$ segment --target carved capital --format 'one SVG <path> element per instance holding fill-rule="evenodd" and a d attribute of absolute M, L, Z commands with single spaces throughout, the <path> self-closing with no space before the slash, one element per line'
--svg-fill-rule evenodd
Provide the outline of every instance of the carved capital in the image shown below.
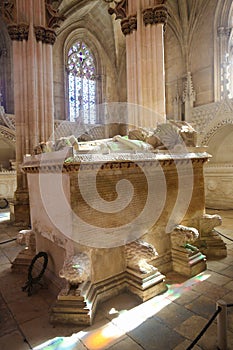
<path fill-rule="evenodd" d="M 35 26 L 34 29 L 35 34 L 37 42 L 38 41 L 43 41 L 41 42 L 49 44 L 53 45 L 55 42 L 56 38 L 56 34 L 54 30 L 42 27 L 43 26 Z"/>
<path fill-rule="evenodd" d="M 168 17 L 168 13 L 167 8 L 166 6 L 162 4 L 158 4 L 158 5 L 152 8 L 148 8 L 143 10 L 142 15 L 143 13 L 143 19 L 145 26 L 149 24 L 154 24 L 161 23 L 165 25 L 166 25 Z"/>
<path fill-rule="evenodd" d="M 134 16 L 130 16 L 126 18 L 122 19 L 121 24 L 121 28 L 124 35 L 128 35 L 128 34 L 132 33 L 132 31 L 137 29 L 137 19 L 135 14 Z"/>
<path fill-rule="evenodd" d="M 143 20 L 145 25 L 152 24 L 154 24 L 154 13 L 153 8 L 148 8 L 144 10 L 143 11 Z"/>
<path fill-rule="evenodd" d="M 41 41 L 43 42 L 45 38 L 45 34 L 46 30 L 44 27 L 40 26 L 34 26 L 34 30 L 35 36 L 37 41 Z"/>
<path fill-rule="evenodd" d="M 20 23 L 18 24 L 12 24 L 8 25 L 8 32 L 12 40 L 22 41 L 24 40 L 28 40 L 29 29 L 29 25 L 25 23 Z"/>
<path fill-rule="evenodd" d="M 47 29 L 45 35 L 45 43 L 53 45 L 54 44 L 56 39 L 56 35 L 55 31 L 51 29 Z"/>

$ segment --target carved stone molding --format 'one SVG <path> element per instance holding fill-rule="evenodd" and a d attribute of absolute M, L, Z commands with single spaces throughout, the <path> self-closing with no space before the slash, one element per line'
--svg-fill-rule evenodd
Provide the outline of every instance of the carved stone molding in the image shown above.
<path fill-rule="evenodd" d="M 174 271 L 187 276 L 193 276 L 205 270 L 206 268 L 206 258 L 196 246 L 196 242 L 199 236 L 199 233 L 197 229 L 193 227 L 180 225 L 176 226 L 171 234 L 172 256 L 173 267 Z"/>
<path fill-rule="evenodd" d="M 6 127 L 1 125 L 0 128 L 0 137 L 2 137 L 8 140 L 9 142 L 10 140 L 10 143 L 14 145 L 16 141 L 16 138 L 15 131 L 10 129 Z"/>
<path fill-rule="evenodd" d="M 54 30 L 52 29 L 45 28 L 41 26 L 35 26 L 34 29 L 35 34 L 37 42 L 38 41 L 43 41 L 41 42 L 53 45 L 55 42 L 56 38 L 56 34 Z"/>
<path fill-rule="evenodd" d="M 125 245 L 125 254 L 127 267 L 129 267 L 135 270 L 137 270 L 143 273 L 148 273 L 157 269 L 152 265 L 149 262 L 158 255 L 158 254 L 153 246 L 153 245 L 141 240 L 137 240 L 135 241 Z"/>
<path fill-rule="evenodd" d="M 168 13 L 166 5 L 160 4 L 156 6 L 152 8 L 153 7 L 145 9 L 144 9 L 142 13 L 143 15 L 143 20 L 145 25 L 152 24 L 162 23 L 165 25 L 166 25 L 168 17 Z"/>
<path fill-rule="evenodd" d="M 57 9 L 55 9 L 50 0 L 47 0 L 45 3 L 46 12 L 47 26 L 50 28 L 55 29 L 59 27 L 60 27 L 61 22 L 65 20 L 65 16 L 61 15 Z"/>
<path fill-rule="evenodd" d="M 81 253 L 81 252 L 74 256 L 68 257 L 65 259 L 63 267 L 59 274 L 60 277 L 65 279 L 66 281 L 66 287 L 65 289 L 61 291 L 60 295 L 67 295 L 71 294 L 76 295 L 80 295 L 81 289 L 80 290 L 80 285 L 88 280 L 89 280 L 91 272 L 90 269 L 91 263 L 89 257 L 86 253 Z"/>
<path fill-rule="evenodd" d="M 136 30 L 137 28 L 137 20 L 136 15 L 133 15 L 126 18 L 122 19 L 121 24 L 122 33 L 125 35 L 127 35 L 133 32 L 133 30 Z"/>
<path fill-rule="evenodd" d="M 0 15 L 7 24 L 13 23 L 16 22 L 16 11 L 15 0 L 9 0 L 7 1 L 1 1 L 0 4 Z"/>
<path fill-rule="evenodd" d="M 115 14 L 116 16 L 115 20 L 119 19 L 123 20 L 122 19 L 126 18 L 127 14 L 126 15 L 127 0 L 121 0 L 116 1 L 114 0 L 115 7 L 109 7 L 108 12 L 110 15 Z"/>
<path fill-rule="evenodd" d="M 226 244 L 221 237 L 215 227 L 220 226 L 222 222 L 221 216 L 214 214 L 216 215 L 203 214 L 202 216 L 194 218 L 191 222 L 191 225 L 199 231 L 200 235 L 197 241 L 195 242 L 195 246 L 199 248 L 202 253 L 208 257 L 225 257 L 227 254 Z"/>
<path fill-rule="evenodd" d="M 221 26 L 217 28 L 217 33 L 219 37 L 223 37 L 224 36 L 229 37 L 231 33 L 231 28 L 229 27 L 225 27 Z"/>
<path fill-rule="evenodd" d="M 29 24 L 25 23 L 21 23 L 17 24 L 12 24 L 8 25 L 8 32 L 10 36 L 11 39 L 14 40 L 19 41 L 28 40 L 29 28 Z"/>

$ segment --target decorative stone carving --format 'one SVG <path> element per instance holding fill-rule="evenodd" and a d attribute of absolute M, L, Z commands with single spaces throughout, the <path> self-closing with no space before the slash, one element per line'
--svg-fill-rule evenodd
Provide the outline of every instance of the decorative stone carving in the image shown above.
<path fill-rule="evenodd" d="M 197 248 L 191 245 L 191 243 L 195 242 L 197 239 L 199 235 L 198 230 L 194 228 L 181 225 L 178 225 L 173 231 L 171 235 L 171 238 L 172 246 L 177 247 L 183 247 L 187 250 L 189 254 L 191 253 L 192 255 L 193 251 L 199 250 Z"/>
<path fill-rule="evenodd" d="M 164 124 L 159 124 L 157 129 L 140 128 L 131 130 L 129 132 L 129 139 L 137 139 L 148 143 L 155 148 L 163 149 L 162 148 L 172 149 L 178 145 L 184 145 L 188 147 L 197 147 L 197 134 L 193 127 L 188 123 L 184 121 L 177 121 L 169 120 L 169 122 Z"/>
<path fill-rule="evenodd" d="M 19 253 L 15 259 L 12 264 L 12 269 L 15 271 L 28 271 L 28 268 L 31 263 L 31 261 L 35 255 L 36 253 L 36 247 L 35 232 L 32 230 L 21 230 L 18 235 L 17 238 L 17 243 L 24 245 L 25 245 L 25 248 Z"/>
<path fill-rule="evenodd" d="M 228 210 L 233 208 L 233 164 L 229 163 L 213 163 L 211 162 L 206 165 L 204 170 L 205 178 L 206 207 L 208 208 Z"/>
<path fill-rule="evenodd" d="M 157 270 L 156 268 L 148 263 L 148 261 L 152 259 L 158 255 L 154 247 L 150 244 L 141 240 L 137 240 L 131 243 L 130 243 L 125 246 L 125 252 L 126 262 L 127 266 L 135 270 L 138 270 L 143 273 L 148 273 L 152 271 Z"/>
<path fill-rule="evenodd" d="M 215 134 L 217 130 L 223 126 L 233 124 L 233 120 L 232 116 L 233 110 L 233 99 L 226 98 L 220 102 L 216 102 L 205 106 L 193 108 L 192 113 L 192 122 L 195 123 L 196 128 L 199 133 L 199 144 L 204 145 L 208 145 L 210 138 Z"/>
<path fill-rule="evenodd" d="M 194 227 L 198 229 L 200 235 L 198 239 L 194 244 L 208 257 L 225 257 L 227 254 L 226 245 L 215 229 L 215 227 L 220 226 L 222 222 L 222 218 L 218 215 L 214 215 L 204 214 L 197 218 L 193 219 L 191 223 Z"/>
<path fill-rule="evenodd" d="M 150 263 L 150 261 L 154 260 L 158 255 L 153 245 L 141 240 L 137 240 L 128 244 L 124 248 L 125 252 L 127 279 L 127 286 L 129 290 L 133 293 L 137 295 L 144 301 L 149 299 L 153 295 L 163 293 L 166 289 L 165 280 L 165 276 L 159 272 L 157 268 Z"/>
<path fill-rule="evenodd" d="M 15 144 L 16 140 L 16 138 L 15 131 L 12 130 L 4 126 L 1 126 L 0 124 L 0 135 L 5 138 L 9 141 L 11 142 L 9 143 Z"/>
<path fill-rule="evenodd" d="M 205 255 L 202 254 L 197 247 L 192 244 L 198 239 L 199 233 L 197 229 L 193 227 L 189 227 L 181 225 L 177 225 L 171 234 L 172 253 L 173 269 L 179 273 L 190 277 L 195 275 L 201 272 L 206 269 L 206 262 Z"/>
<path fill-rule="evenodd" d="M 0 106 L 0 125 L 2 125 L 8 127 L 10 129 L 15 131 L 15 119 L 14 115 L 12 115 L 6 114 L 3 106 Z"/>
<path fill-rule="evenodd" d="M 8 25 L 8 32 L 12 40 L 22 41 L 24 40 L 28 40 L 29 29 L 29 25 L 26 23 L 20 23 L 18 24 L 12 24 Z"/>
<path fill-rule="evenodd" d="M 137 29 L 137 21 L 136 14 L 134 17 L 133 15 L 126 18 L 122 19 L 121 24 L 121 28 L 124 35 L 128 35 L 128 34 L 132 33 L 132 31 Z"/>
<path fill-rule="evenodd" d="M 179 133 L 184 142 L 185 146 L 190 147 L 196 147 L 197 145 L 197 133 L 195 129 L 188 123 L 185 121 L 176 121 L 170 120 L 169 123 L 175 126 L 179 129 Z"/>
<path fill-rule="evenodd" d="M 192 112 L 192 122 L 195 126 L 195 128 L 199 133 L 204 134 L 204 131 L 209 122 L 214 118 L 219 109 L 221 102 L 216 102 L 208 104 L 202 106 L 194 107 L 191 112 Z"/>
<path fill-rule="evenodd" d="M 67 294 L 72 293 L 80 295 L 80 292 L 79 285 L 86 281 L 90 278 L 90 260 L 87 254 L 83 253 L 80 253 L 76 255 L 68 258 L 67 258 L 64 263 L 63 267 L 59 274 L 60 276 L 61 277 L 66 279 L 67 283 L 67 288 L 61 292 L 63 293 L 61 294 L 69 295 Z"/>
<path fill-rule="evenodd" d="M 167 8 L 162 2 L 162 4 L 158 4 L 157 6 L 149 8 L 143 10 L 143 20 L 145 25 L 152 24 L 162 23 L 165 25 L 166 25 L 168 17 L 168 13 Z"/>
<path fill-rule="evenodd" d="M 90 260 L 87 254 L 81 252 L 74 256 L 67 257 L 65 261 L 62 269 L 60 272 L 60 277 L 65 278 L 67 283 L 65 288 L 61 290 L 54 305 L 51 310 L 51 314 L 50 319 L 51 322 L 68 323 L 79 324 L 90 324 L 93 316 L 90 311 L 91 307 L 91 302 L 88 303 L 87 298 L 84 294 L 86 294 L 84 290 L 86 283 L 84 282 L 89 282 L 90 276 Z"/>
<path fill-rule="evenodd" d="M 110 15 L 115 14 L 116 16 L 115 20 L 119 19 L 123 19 L 127 16 L 126 13 L 127 0 L 121 0 L 115 1 L 116 0 L 110 2 L 114 2 L 115 6 L 113 9 L 113 7 L 109 7 L 108 10 L 108 12 Z M 107 2 L 109 2 L 108 0 Z"/>
<path fill-rule="evenodd" d="M 193 87 L 192 77 L 190 72 L 188 72 L 186 78 L 185 85 L 184 83 L 183 97 L 183 101 L 185 105 L 185 119 L 188 121 L 190 121 L 192 116 L 192 112 L 191 111 L 193 107 L 196 98 L 196 94 L 195 91 Z"/>
<path fill-rule="evenodd" d="M 15 0 L 10 0 L 6 1 L 1 1 L 0 8 L 0 13 L 2 17 L 6 23 L 11 23 L 16 22 L 16 15 Z"/>
<path fill-rule="evenodd" d="M 231 29 L 233 28 L 220 26 L 217 28 L 217 33 L 219 37 L 224 36 L 229 37 L 231 33 Z"/>
<path fill-rule="evenodd" d="M 16 189 L 16 173 L 15 171 L 3 170 L 5 171 L 0 171 L 0 196 L 9 199 L 13 199 L 14 197 L 14 193 Z"/>
<path fill-rule="evenodd" d="M 45 2 L 46 12 L 47 22 L 47 26 L 50 28 L 55 29 L 59 27 L 60 27 L 61 22 L 65 20 L 65 16 L 61 15 L 58 10 L 54 8 L 50 0 L 48 0 Z"/>
<path fill-rule="evenodd" d="M 35 26 L 34 29 L 35 34 L 37 42 L 38 41 L 43 41 L 41 42 L 53 45 L 55 42 L 56 38 L 56 34 L 54 30 L 52 29 L 45 28 L 41 26 Z"/>
<path fill-rule="evenodd" d="M 17 243 L 21 245 L 25 245 L 28 251 L 29 251 L 32 253 L 34 253 L 36 251 L 36 247 L 35 234 L 32 230 L 20 230 L 17 236 Z"/>

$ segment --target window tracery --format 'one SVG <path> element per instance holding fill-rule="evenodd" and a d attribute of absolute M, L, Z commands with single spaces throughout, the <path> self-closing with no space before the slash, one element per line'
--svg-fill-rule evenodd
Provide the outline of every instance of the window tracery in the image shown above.
<path fill-rule="evenodd" d="M 96 124 L 96 94 L 97 90 L 96 81 L 96 69 L 94 57 L 91 51 L 84 41 L 78 41 L 70 47 L 68 52 L 67 59 L 68 84 L 69 106 L 69 117 L 70 121 L 77 121 L 86 124 Z"/>

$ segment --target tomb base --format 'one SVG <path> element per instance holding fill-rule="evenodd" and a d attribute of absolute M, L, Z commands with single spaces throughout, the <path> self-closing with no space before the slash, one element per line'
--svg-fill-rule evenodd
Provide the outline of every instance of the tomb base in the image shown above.
<path fill-rule="evenodd" d="M 216 231 L 210 234 L 212 235 L 204 236 L 202 235 L 201 239 L 194 243 L 199 248 L 201 252 L 207 256 L 207 258 L 223 258 L 227 256 L 227 251 L 226 244 Z"/>
<path fill-rule="evenodd" d="M 153 272 L 147 273 L 141 273 L 128 268 L 127 271 L 118 275 L 96 283 L 87 282 L 83 288 L 75 290 L 71 288 L 68 292 L 65 288 L 60 292 L 54 305 L 51 309 L 50 322 L 53 323 L 66 323 L 82 325 L 91 325 L 96 313 L 97 305 L 117 295 L 125 290 L 127 290 L 138 296 L 141 301 L 145 301 L 167 290 L 165 282 L 165 276 L 160 273 L 157 269 Z"/>
<path fill-rule="evenodd" d="M 161 274 L 158 270 L 147 273 L 141 273 L 138 271 L 132 270 L 134 269 L 127 268 L 127 280 L 128 290 L 137 295 L 143 302 L 153 297 L 166 291 L 167 287 L 165 283 L 165 276 Z"/>
<path fill-rule="evenodd" d="M 181 247 L 177 247 L 172 249 L 173 270 L 183 275 L 190 277 L 192 277 L 200 273 L 205 270 L 206 270 L 206 256 L 202 254 L 199 250 L 195 252 L 190 254 L 190 252 L 185 248 Z"/>

